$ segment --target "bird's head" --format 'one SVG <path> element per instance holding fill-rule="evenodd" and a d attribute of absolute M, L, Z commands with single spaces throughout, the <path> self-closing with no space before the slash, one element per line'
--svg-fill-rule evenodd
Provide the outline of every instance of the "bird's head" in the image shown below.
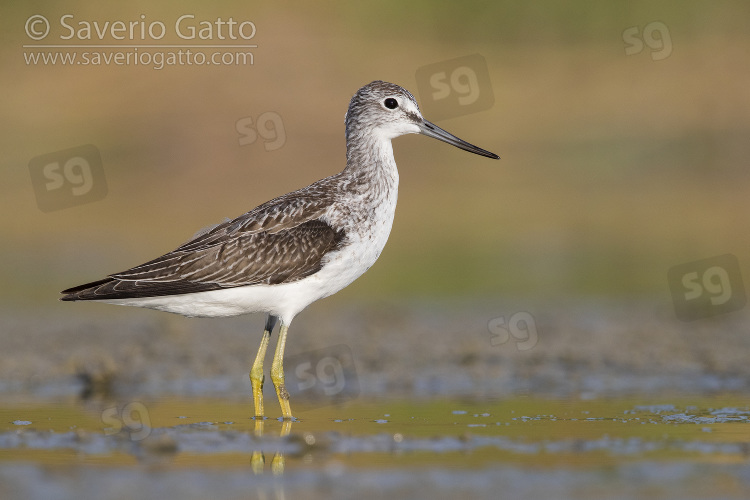
<path fill-rule="evenodd" d="M 377 80 L 359 89 L 352 98 L 346 116 L 346 133 L 347 143 L 373 135 L 389 140 L 407 134 L 423 134 L 437 139 L 467 151 L 494 159 L 500 158 L 495 154 L 477 147 L 451 134 L 423 118 L 416 100 L 409 91 L 395 84 Z"/>

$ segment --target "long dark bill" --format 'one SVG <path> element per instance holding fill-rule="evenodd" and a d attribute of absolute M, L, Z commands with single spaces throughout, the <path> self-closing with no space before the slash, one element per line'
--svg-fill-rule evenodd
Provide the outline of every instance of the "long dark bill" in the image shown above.
<path fill-rule="evenodd" d="M 426 120 L 422 120 L 424 121 L 419 125 L 421 134 L 437 139 L 469 152 L 494 159 L 499 159 L 499 156 L 493 153 L 473 145 L 457 137 Z"/>

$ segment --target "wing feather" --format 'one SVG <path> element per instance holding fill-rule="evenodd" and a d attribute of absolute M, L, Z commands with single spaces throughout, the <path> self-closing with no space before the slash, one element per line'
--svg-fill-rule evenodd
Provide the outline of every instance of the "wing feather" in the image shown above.
<path fill-rule="evenodd" d="M 199 234 L 173 251 L 140 265 L 98 281 L 64 290 L 62 300 L 95 300 L 132 298 L 190 293 L 257 284 L 275 284 L 296 281 L 317 272 L 321 267 L 325 254 L 339 247 L 346 236 L 343 231 L 334 229 L 325 219 L 325 212 L 332 202 L 331 193 L 322 183 L 333 179 L 327 178 L 304 189 L 272 200 L 233 220 L 226 221 L 207 231 Z"/>

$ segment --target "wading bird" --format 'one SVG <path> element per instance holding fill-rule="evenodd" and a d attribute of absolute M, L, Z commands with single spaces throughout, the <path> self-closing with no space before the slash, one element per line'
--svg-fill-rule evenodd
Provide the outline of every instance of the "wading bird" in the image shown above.
<path fill-rule="evenodd" d="M 347 158 L 345 170 L 296 191 L 277 197 L 234 219 L 222 223 L 184 243 L 173 251 L 146 263 L 97 281 L 64 290 L 63 301 L 89 300 L 113 304 L 151 308 L 192 317 L 223 317 L 259 312 L 267 313 L 261 344 L 250 372 L 256 417 L 264 417 L 262 389 L 264 380 L 263 363 L 271 334 L 280 319 L 280 332 L 270 372 L 284 419 L 292 419 L 288 393 L 284 381 L 283 358 L 288 329 L 295 316 L 313 302 L 336 293 L 354 281 L 374 264 L 386 244 L 394 220 L 399 177 L 390 140 L 402 135 L 416 133 L 435 138 L 469 152 L 495 159 L 500 157 L 460 139 L 424 119 L 412 94 L 400 86 L 382 81 L 374 81 L 358 90 L 351 100 L 345 119 Z"/>

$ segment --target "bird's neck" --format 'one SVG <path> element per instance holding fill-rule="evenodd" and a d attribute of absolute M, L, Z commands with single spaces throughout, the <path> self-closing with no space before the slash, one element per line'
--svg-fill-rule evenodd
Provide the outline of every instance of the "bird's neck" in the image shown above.
<path fill-rule="evenodd" d="M 343 173 L 354 181 L 352 187 L 367 190 L 374 189 L 397 190 L 399 177 L 397 168 L 393 154 L 391 139 L 377 136 L 370 136 L 357 141 L 347 141 L 347 165 Z"/>

